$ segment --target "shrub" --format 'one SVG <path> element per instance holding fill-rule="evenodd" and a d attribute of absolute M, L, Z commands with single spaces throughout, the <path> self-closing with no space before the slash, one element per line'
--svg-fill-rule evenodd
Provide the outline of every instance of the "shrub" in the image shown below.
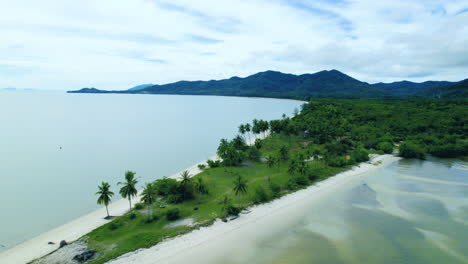
<path fill-rule="evenodd" d="M 142 203 L 137 203 L 134 205 L 134 209 L 139 210 L 143 209 L 145 205 Z"/>
<path fill-rule="evenodd" d="M 120 222 L 116 221 L 112 221 L 109 225 L 108 228 L 111 230 L 115 230 L 119 228 L 119 226 L 120 228 L 122 224 Z"/>
<path fill-rule="evenodd" d="M 260 159 L 260 151 L 255 147 L 249 147 L 248 151 L 247 152 L 247 158 L 252 161 L 258 162 Z"/>
<path fill-rule="evenodd" d="M 308 177 L 306 177 L 302 175 L 295 177 L 295 181 L 298 185 L 303 186 L 309 185 L 307 184 L 309 183 L 307 178 Z"/>
<path fill-rule="evenodd" d="M 279 151 L 279 156 L 281 160 L 286 161 L 289 159 L 289 152 L 287 148 L 285 147 L 287 146 L 282 146 Z"/>
<path fill-rule="evenodd" d="M 135 212 L 133 212 L 128 215 L 129 219 L 133 219 L 132 220 L 136 218 L 137 216 Z"/>
<path fill-rule="evenodd" d="M 206 167 L 206 165 L 204 164 L 198 164 L 197 166 L 200 170 L 204 170 Z"/>
<path fill-rule="evenodd" d="M 253 196 L 253 201 L 256 203 L 263 203 L 269 201 L 270 197 L 269 195 L 263 186 L 260 185 L 255 188 Z"/>
<path fill-rule="evenodd" d="M 366 150 L 362 149 L 356 149 L 351 152 L 351 159 L 356 162 L 362 162 L 369 161 L 369 154 Z"/>
<path fill-rule="evenodd" d="M 272 195 L 272 197 L 277 198 L 280 196 L 281 188 L 279 185 L 273 182 L 270 182 L 270 188 Z"/>
<path fill-rule="evenodd" d="M 167 211 L 166 216 L 167 220 L 172 221 L 176 220 L 180 218 L 180 210 L 177 208 L 172 208 Z"/>
<path fill-rule="evenodd" d="M 417 145 L 411 142 L 405 142 L 401 144 L 399 148 L 399 156 L 403 157 L 404 158 L 416 158 L 423 159 L 424 157 L 424 153 L 422 149 Z"/>
<path fill-rule="evenodd" d="M 298 188 L 297 182 L 294 179 L 290 178 L 287 183 L 286 186 L 287 189 L 290 190 L 294 190 Z"/>
<path fill-rule="evenodd" d="M 154 213 L 152 215 L 148 217 L 145 221 L 145 223 L 151 223 L 155 221 L 159 220 L 160 216 Z"/>
<path fill-rule="evenodd" d="M 227 209 L 227 215 L 231 215 L 235 216 L 239 215 L 239 214 L 241 210 L 241 209 L 235 206 L 231 205 L 229 205 Z"/>
<path fill-rule="evenodd" d="M 389 142 L 382 142 L 378 144 L 378 149 L 383 151 L 384 153 L 391 154 L 393 151 L 393 145 Z"/>
<path fill-rule="evenodd" d="M 327 160 L 327 164 L 330 166 L 335 167 L 342 167 L 346 166 L 348 162 L 347 161 L 344 157 L 338 157 L 336 158 L 330 158 Z"/>
<path fill-rule="evenodd" d="M 310 164 L 307 173 L 309 180 L 313 181 L 325 176 L 328 176 L 327 171 L 327 167 L 326 167 L 321 163 L 314 162 Z"/>
<path fill-rule="evenodd" d="M 162 196 L 166 196 L 171 194 L 175 194 L 178 193 L 178 182 L 176 179 L 168 178 L 162 178 L 164 179 L 159 179 L 154 182 L 154 186 L 157 191 L 157 194 Z"/>
<path fill-rule="evenodd" d="M 214 160 L 216 161 L 211 160 L 207 160 L 207 163 L 210 168 L 214 168 L 222 166 L 221 165 L 221 161 L 219 160 Z"/>
<path fill-rule="evenodd" d="M 263 144 L 261 139 L 257 138 L 254 143 L 255 148 L 257 149 L 261 149 Z"/>

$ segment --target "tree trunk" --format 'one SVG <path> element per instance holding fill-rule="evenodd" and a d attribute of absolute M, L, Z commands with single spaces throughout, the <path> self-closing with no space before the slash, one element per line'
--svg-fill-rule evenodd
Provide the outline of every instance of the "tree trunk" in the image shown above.
<path fill-rule="evenodd" d="M 132 208 L 130 195 L 128 199 L 129 201 L 130 211 Z"/>
<path fill-rule="evenodd" d="M 110 217 L 108 209 L 108 206 L 106 204 L 107 217 L 109 218 Z"/>
<path fill-rule="evenodd" d="M 238 206 L 240 209 L 240 192 L 238 195 Z"/>

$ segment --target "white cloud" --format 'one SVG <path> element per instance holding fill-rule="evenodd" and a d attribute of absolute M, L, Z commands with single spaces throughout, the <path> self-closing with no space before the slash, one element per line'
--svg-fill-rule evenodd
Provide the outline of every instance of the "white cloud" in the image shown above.
<path fill-rule="evenodd" d="M 123 89 L 142 83 L 166 83 L 180 80 L 217 79 L 233 76 L 243 76 L 270 69 L 297 74 L 335 68 L 362 80 L 370 82 L 402 80 L 460 80 L 468 77 L 468 3 L 456 0 L 448 1 L 420 0 L 416 1 L 330 0 L 313 1 L 309 0 L 201 0 L 197 1 L 181 0 L 162 1 L 148 0 L 84 0 L 80 1 L 60 0 L 18 0 L 12 1 L 0 0 L 0 87 L 56 89 L 76 89 L 87 86 L 105 89 Z"/>

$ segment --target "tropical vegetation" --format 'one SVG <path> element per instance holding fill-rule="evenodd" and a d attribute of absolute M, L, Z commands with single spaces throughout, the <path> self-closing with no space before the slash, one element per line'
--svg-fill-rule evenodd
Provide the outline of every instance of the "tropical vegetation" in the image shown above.
<path fill-rule="evenodd" d="M 192 176 L 189 171 L 182 172 L 179 180 L 168 178 L 160 178 L 146 185 L 141 196 L 144 207 L 139 204 L 133 210 L 94 230 L 82 238 L 90 248 L 99 252 L 98 258 L 90 263 L 103 263 L 127 252 L 151 246 L 167 238 L 188 232 L 201 226 L 209 225 L 218 219 L 229 221 L 249 205 L 267 202 L 315 183 L 361 162 L 368 162 L 371 154 L 397 153 L 404 158 L 424 158 L 429 155 L 444 157 L 468 155 L 468 134 L 467 101 L 397 100 L 378 101 L 356 100 L 312 100 L 303 106 L 297 115 L 270 121 L 256 120 L 250 124 L 244 124 L 239 127 L 239 135 L 230 140 L 222 139 L 217 150 L 219 160 L 210 160 L 200 168 L 203 172 Z M 98 202 L 107 206 L 112 195 L 109 184 L 101 183 Z M 172 221 L 191 218 L 194 225 L 176 225 Z M 250 131 L 258 137 L 253 145 L 246 142 Z M 269 134 L 266 139 L 258 139 Z M 232 202 L 235 197 L 236 205 Z"/>

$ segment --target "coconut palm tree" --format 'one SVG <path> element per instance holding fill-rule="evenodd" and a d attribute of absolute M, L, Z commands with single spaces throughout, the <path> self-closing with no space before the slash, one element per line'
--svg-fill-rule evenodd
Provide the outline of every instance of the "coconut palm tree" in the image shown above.
<path fill-rule="evenodd" d="M 141 194 L 141 199 L 147 206 L 147 212 L 148 218 L 150 215 L 150 206 L 155 202 L 156 198 L 156 191 L 154 185 L 150 183 L 146 183 L 146 185 Z"/>
<path fill-rule="evenodd" d="M 203 177 L 198 177 L 195 186 L 196 184 L 196 189 L 199 194 L 207 194 L 209 192 L 202 178 Z"/>
<path fill-rule="evenodd" d="M 275 157 L 269 155 L 269 156 L 266 157 L 266 162 L 268 167 L 271 168 L 273 167 L 276 161 Z"/>
<path fill-rule="evenodd" d="M 180 185 L 181 185 L 183 193 L 183 198 L 184 202 L 186 200 L 186 196 L 188 189 L 192 183 L 193 181 L 191 177 L 190 172 L 187 170 L 186 170 L 181 173 L 180 172 L 181 180 Z"/>
<path fill-rule="evenodd" d="M 270 168 L 272 168 L 275 164 L 277 162 L 275 157 L 270 155 L 266 157 L 267 166 Z M 269 173 L 268 177 L 268 181 L 271 182 L 270 175 Z"/>
<path fill-rule="evenodd" d="M 239 133 L 242 134 L 243 138 L 244 137 L 244 142 L 245 140 L 244 134 L 245 136 L 246 131 L 245 126 L 244 124 L 241 124 L 238 128 Z"/>
<path fill-rule="evenodd" d="M 240 196 L 241 194 L 245 194 L 247 191 L 247 182 L 243 179 L 241 175 L 238 175 L 238 176 L 234 182 L 234 187 L 233 189 L 235 193 L 238 197 L 238 205 L 240 208 Z"/>
<path fill-rule="evenodd" d="M 250 133 L 251 129 L 251 125 L 248 123 L 244 125 L 245 132 L 249 133 L 248 134 L 249 140 L 249 145 L 251 141 Z"/>
<path fill-rule="evenodd" d="M 136 196 L 138 192 L 136 188 L 136 184 L 138 183 L 137 179 L 135 179 L 135 175 L 136 173 L 132 171 L 126 171 L 125 174 L 125 182 L 119 182 L 118 185 L 123 185 L 120 190 L 119 192 L 122 196 L 123 198 L 127 198 L 129 202 L 130 209 L 130 211 L 132 207 L 131 202 L 131 198 Z"/>
<path fill-rule="evenodd" d="M 102 182 L 100 186 L 98 186 L 99 190 L 100 191 L 96 192 L 96 195 L 99 195 L 97 202 L 98 204 L 103 205 L 101 204 L 105 205 L 107 213 L 107 217 L 105 218 L 110 218 L 109 212 L 108 210 L 108 206 L 111 201 L 111 197 L 115 194 L 111 191 L 110 192 L 110 187 L 109 183 L 105 182 Z"/>

